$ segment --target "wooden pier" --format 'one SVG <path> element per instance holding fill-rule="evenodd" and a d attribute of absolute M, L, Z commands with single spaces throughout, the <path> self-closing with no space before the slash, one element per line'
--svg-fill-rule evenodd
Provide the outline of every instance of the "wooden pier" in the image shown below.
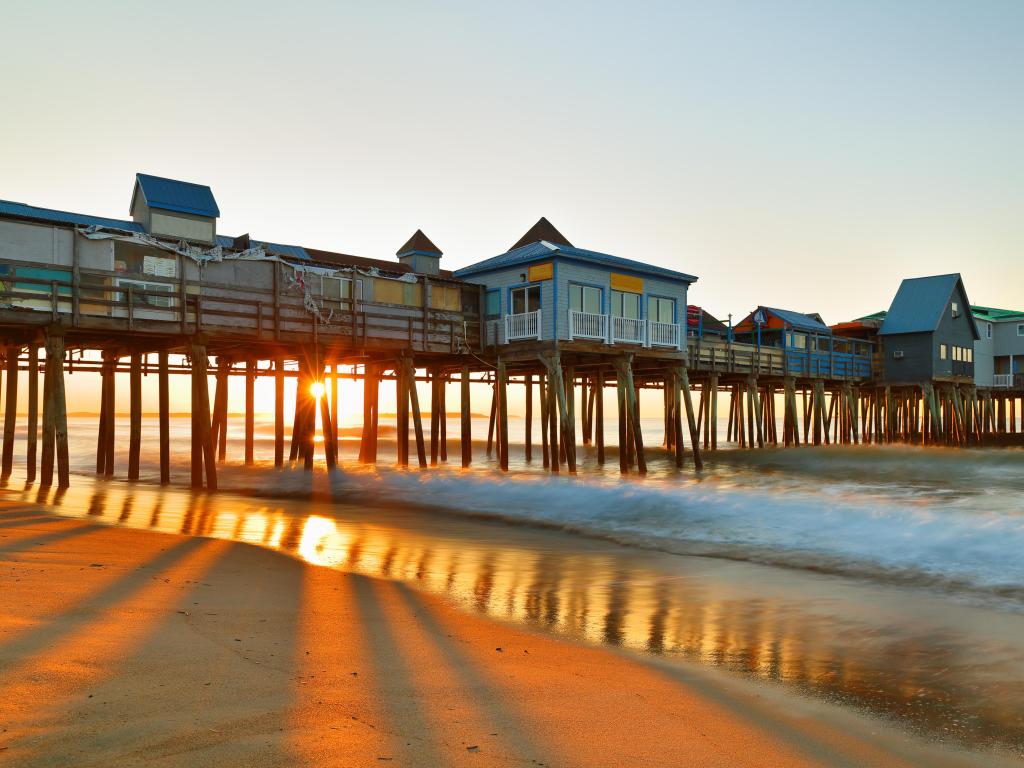
<path fill-rule="evenodd" d="M 255 439 L 255 389 L 258 378 L 274 379 L 274 464 L 338 465 L 338 380 L 360 380 L 364 393 L 358 461 L 375 465 L 379 456 L 381 386 L 394 386 L 397 405 L 397 463 L 425 468 L 449 462 L 446 413 L 449 388 L 459 388 L 459 463 L 466 468 L 474 462 L 471 394 L 483 383 L 491 392 L 486 450 L 505 471 L 509 469 L 509 392 L 520 385 L 525 390 L 525 459 L 533 462 L 537 445 L 542 466 L 553 473 L 578 471 L 578 447 L 593 445 L 599 465 L 609 458 L 604 420 L 606 390 L 614 387 L 619 470 L 645 474 L 648 450 L 639 407 L 642 390 L 662 392 L 664 441 L 677 466 L 702 467 L 704 451 L 716 451 L 723 439 L 742 448 L 895 442 L 967 446 L 1019 439 L 1021 388 L 981 389 L 964 377 L 913 384 L 880 383 L 877 354 L 868 341 L 832 339 L 826 327 L 801 349 L 791 345 L 793 328 L 781 325 L 782 347 L 745 342 L 696 333 L 674 316 L 692 276 L 651 267 L 651 281 L 678 298 L 661 298 L 656 319 L 607 314 L 578 283 L 580 308 L 555 315 L 531 308 L 558 277 L 551 252 L 573 264 L 588 259 L 635 271 L 644 265 L 573 248 L 546 221 L 535 242 L 528 233 L 509 254 L 538 252 L 548 262 L 528 266 L 509 315 L 498 291 L 438 270 L 439 250 L 419 231 L 398 253 L 401 264 L 257 243 L 244 236 L 204 250 L 130 229 L 132 222 L 81 226 L 34 210 L 0 219 L 11 226 L 16 250 L 34 258 L 0 257 L 0 374 L 6 374 L 0 476 L 12 475 L 18 422 L 19 373 L 27 380 L 26 475 L 29 482 L 66 487 L 70 481 L 66 387 L 68 376 L 100 375 L 95 470 L 100 476 L 139 479 L 142 456 L 142 389 L 145 378 L 157 377 L 160 482 L 171 482 L 170 397 L 173 376 L 190 378 L 191 485 L 216 490 L 218 464 L 227 460 L 229 377 L 244 377 L 244 464 L 258 461 Z M 116 421 L 123 410 L 128 410 L 128 461 L 115 467 Z M 637 275 L 612 273 L 610 286 L 620 293 L 643 289 Z M 285 378 L 298 380 L 291 429 L 285 422 Z M 127 374 L 127 398 L 117 391 L 117 374 Z M 429 407 L 420 402 L 419 383 L 429 392 Z"/>

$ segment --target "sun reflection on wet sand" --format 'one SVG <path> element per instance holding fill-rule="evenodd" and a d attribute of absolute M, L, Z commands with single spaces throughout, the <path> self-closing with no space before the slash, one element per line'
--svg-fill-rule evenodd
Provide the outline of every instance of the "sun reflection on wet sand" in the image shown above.
<path fill-rule="evenodd" d="M 866 585 L 835 577 L 800 574 L 755 565 L 647 552 L 546 531 L 398 510 L 365 509 L 317 501 L 267 501 L 223 494 L 214 496 L 114 482 L 80 483 L 61 497 L 44 495 L 59 514 L 103 523 L 242 542 L 286 552 L 313 564 L 391 580 L 443 597 L 468 610 L 592 643 L 668 658 L 683 658 L 782 683 L 812 694 L 870 709 L 917 728 L 974 743 L 1024 744 L 1024 617 L 940 601 L 897 588 Z M 37 490 L 9 491 L 6 497 L 36 501 Z"/>

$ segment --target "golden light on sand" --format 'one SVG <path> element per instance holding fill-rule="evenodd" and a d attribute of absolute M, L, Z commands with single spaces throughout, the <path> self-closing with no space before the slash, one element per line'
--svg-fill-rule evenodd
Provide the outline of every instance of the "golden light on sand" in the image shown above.
<path fill-rule="evenodd" d="M 314 381 L 310 387 L 310 391 L 313 396 L 318 399 L 324 396 L 326 389 L 325 384 L 321 381 Z"/>

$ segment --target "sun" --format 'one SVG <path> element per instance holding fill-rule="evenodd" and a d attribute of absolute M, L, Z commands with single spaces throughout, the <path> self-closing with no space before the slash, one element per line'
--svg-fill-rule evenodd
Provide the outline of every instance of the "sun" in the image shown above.
<path fill-rule="evenodd" d="M 316 381 L 311 384 L 310 389 L 311 394 L 318 399 L 324 396 L 326 388 L 323 382 L 319 381 Z"/>

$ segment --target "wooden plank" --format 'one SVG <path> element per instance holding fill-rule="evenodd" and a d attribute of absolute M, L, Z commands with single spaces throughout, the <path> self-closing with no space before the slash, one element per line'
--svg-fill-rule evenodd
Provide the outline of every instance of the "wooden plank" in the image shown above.
<path fill-rule="evenodd" d="M 161 350 L 158 354 L 158 400 L 160 483 L 165 485 L 170 483 L 170 456 L 169 401 L 169 362 L 167 350 Z"/>

